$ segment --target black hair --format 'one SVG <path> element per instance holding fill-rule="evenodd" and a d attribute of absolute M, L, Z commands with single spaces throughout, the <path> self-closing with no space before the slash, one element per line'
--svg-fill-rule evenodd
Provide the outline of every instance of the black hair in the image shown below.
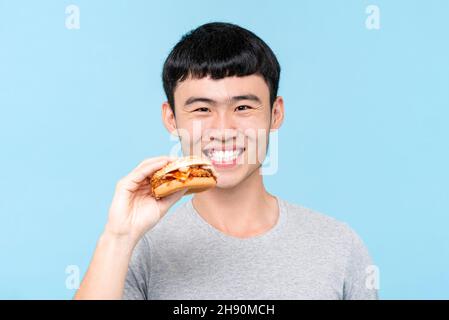
<path fill-rule="evenodd" d="M 256 74 L 261 75 L 269 87 L 271 108 L 277 96 L 280 74 L 280 65 L 275 55 L 268 45 L 256 35 L 250 31 L 234 24 L 219 22 L 212 22 L 200 26 L 184 35 L 179 42 L 175 45 L 164 63 L 162 75 L 163 85 L 169 103 L 174 113 L 174 91 L 179 81 L 183 81 L 189 77 L 200 79 L 209 75 L 212 79 L 220 79 L 232 76 L 244 76 Z"/>

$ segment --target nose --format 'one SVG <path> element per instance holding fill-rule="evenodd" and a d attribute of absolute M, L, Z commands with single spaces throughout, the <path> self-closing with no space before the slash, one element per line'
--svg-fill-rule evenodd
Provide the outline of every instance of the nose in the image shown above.
<path fill-rule="evenodd" d="M 229 141 L 234 141 L 237 137 L 238 131 L 234 121 L 232 115 L 228 114 L 228 112 L 217 112 L 211 122 L 209 127 L 207 131 L 206 138 L 207 141 L 214 141 L 217 143 L 225 143 Z"/>

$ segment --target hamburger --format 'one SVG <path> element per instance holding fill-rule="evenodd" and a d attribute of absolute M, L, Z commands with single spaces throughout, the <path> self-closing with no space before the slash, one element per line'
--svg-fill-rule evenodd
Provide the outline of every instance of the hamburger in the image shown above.
<path fill-rule="evenodd" d="M 210 160 L 206 158 L 194 156 L 189 156 L 176 159 L 154 173 L 150 179 L 151 191 L 151 195 L 157 199 L 162 198 L 183 189 L 188 189 L 185 194 L 195 193 L 204 191 L 215 186 L 217 182 L 217 174 Z"/>

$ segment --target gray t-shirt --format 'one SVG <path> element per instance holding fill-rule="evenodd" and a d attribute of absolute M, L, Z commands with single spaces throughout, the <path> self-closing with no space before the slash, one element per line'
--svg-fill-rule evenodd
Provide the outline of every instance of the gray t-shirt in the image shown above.
<path fill-rule="evenodd" d="M 366 284 L 367 273 L 372 263 L 366 248 L 354 231 L 345 224 L 301 206 L 295 205 L 276 197 L 280 213 L 277 223 L 270 230 L 259 236 L 243 239 L 226 235 L 206 222 L 194 208 L 190 199 L 175 210 L 168 213 L 153 229 L 146 233 L 134 249 L 127 274 L 123 299 L 315 299 L 377 299 L 377 290 Z"/>

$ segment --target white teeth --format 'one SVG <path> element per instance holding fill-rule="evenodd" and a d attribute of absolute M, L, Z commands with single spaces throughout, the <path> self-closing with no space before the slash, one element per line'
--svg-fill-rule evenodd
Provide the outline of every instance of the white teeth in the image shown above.
<path fill-rule="evenodd" d="M 218 150 L 210 150 L 206 152 L 206 154 L 212 161 L 217 162 L 226 162 L 233 161 L 245 150 L 243 149 L 237 149 L 235 150 L 224 150 L 226 151 Z"/>

